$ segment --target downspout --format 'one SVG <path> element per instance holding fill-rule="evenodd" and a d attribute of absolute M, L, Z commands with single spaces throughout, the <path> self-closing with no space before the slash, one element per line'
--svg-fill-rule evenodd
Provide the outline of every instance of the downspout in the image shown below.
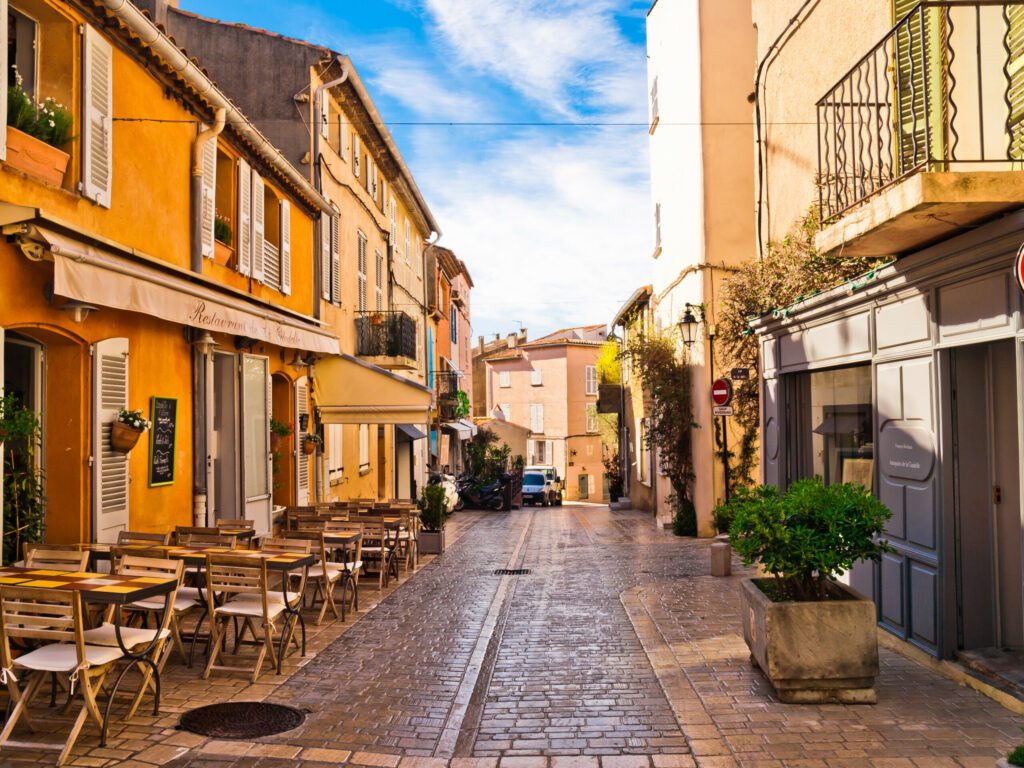
<path fill-rule="evenodd" d="M 213 127 L 200 131 L 192 145 L 191 182 L 191 208 L 190 212 L 191 246 L 191 268 L 193 272 L 202 274 L 202 218 L 203 153 L 207 142 L 216 140 L 224 129 L 226 122 L 226 111 L 223 107 L 215 110 L 215 121 Z"/>
<path fill-rule="evenodd" d="M 323 113 L 321 101 L 325 96 L 323 92 L 340 85 L 348 80 L 349 72 L 347 65 L 343 60 L 338 59 L 342 69 L 342 74 L 336 79 L 319 85 L 314 91 L 312 102 L 315 112 L 313 122 L 313 145 L 314 185 L 317 192 L 322 194 L 322 172 L 320 164 L 320 143 L 322 132 L 322 119 Z"/>

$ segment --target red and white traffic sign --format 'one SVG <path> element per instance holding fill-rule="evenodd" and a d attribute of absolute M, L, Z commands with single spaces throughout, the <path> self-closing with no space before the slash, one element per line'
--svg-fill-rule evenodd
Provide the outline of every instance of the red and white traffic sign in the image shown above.
<path fill-rule="evenodd" d="M 713 382 L 712 389 L 712 399 L 715 405 L 720 406 L 727 406 L 731 400 L 732 394 L 732 384 L 728 379 L 718 378 Z"/>
<path fill-rule="evenodd" d="M 1017 254 L 1014 269 L 1014 275 L 1019 288 L 1024 292 L 1024 245 L 1022 245 Z"/>

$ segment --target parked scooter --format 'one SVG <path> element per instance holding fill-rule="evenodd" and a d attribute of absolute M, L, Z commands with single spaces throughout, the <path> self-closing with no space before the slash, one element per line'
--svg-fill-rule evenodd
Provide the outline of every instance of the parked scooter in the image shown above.
<path fill-rule="evenodd" d="M 456 478 L 454 476 L 437 472 L 431 472 L 429 482 L 432 485 L 441 485 L 445 488 L 447 508 L 453 511 L 459 511 L 464 507 L 464 503 L 459 494 Z"/>
<path fill-rule="evenodd" d="M 474 491 L 472 478 L 465 476 L 460 478 L 458 488 L 460 505 L 467 505 L 472 508 L 500 511 L 504 506 L 505 498 L 504 490 L 505 486 L 505 478 L 482 487 L 479 491 Z"/>

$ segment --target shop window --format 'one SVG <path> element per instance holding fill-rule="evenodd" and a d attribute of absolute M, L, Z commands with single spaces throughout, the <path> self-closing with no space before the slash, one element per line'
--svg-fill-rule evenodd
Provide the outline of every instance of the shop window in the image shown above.
<path fill-rule="evenodd" d="M 874 462 L 871 368 L 868 364 L 853 367 L 788 375 L 785 382 L 789 419 L 786 430 L 791 437 L 787 452 L 787 481 L 791 483 L 799 479 L 819 477 L 826 483 L 855 482 L 873 490 Z"/>

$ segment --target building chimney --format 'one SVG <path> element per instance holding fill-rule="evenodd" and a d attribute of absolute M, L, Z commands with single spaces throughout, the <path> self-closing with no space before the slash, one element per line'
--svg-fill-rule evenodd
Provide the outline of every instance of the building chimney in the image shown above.
<path fill-rule="evenodd" d="M 518 341 L 518 336 L 514 333 L 510 333 L 507 338 L 507 345 L 508 349 L 516 349 Z"/>
<path fill-rule="evenodd" d="M 485 337 L 481 335 L 477 337 L 480 351 L 482 354 L 485 350 Z"/>

